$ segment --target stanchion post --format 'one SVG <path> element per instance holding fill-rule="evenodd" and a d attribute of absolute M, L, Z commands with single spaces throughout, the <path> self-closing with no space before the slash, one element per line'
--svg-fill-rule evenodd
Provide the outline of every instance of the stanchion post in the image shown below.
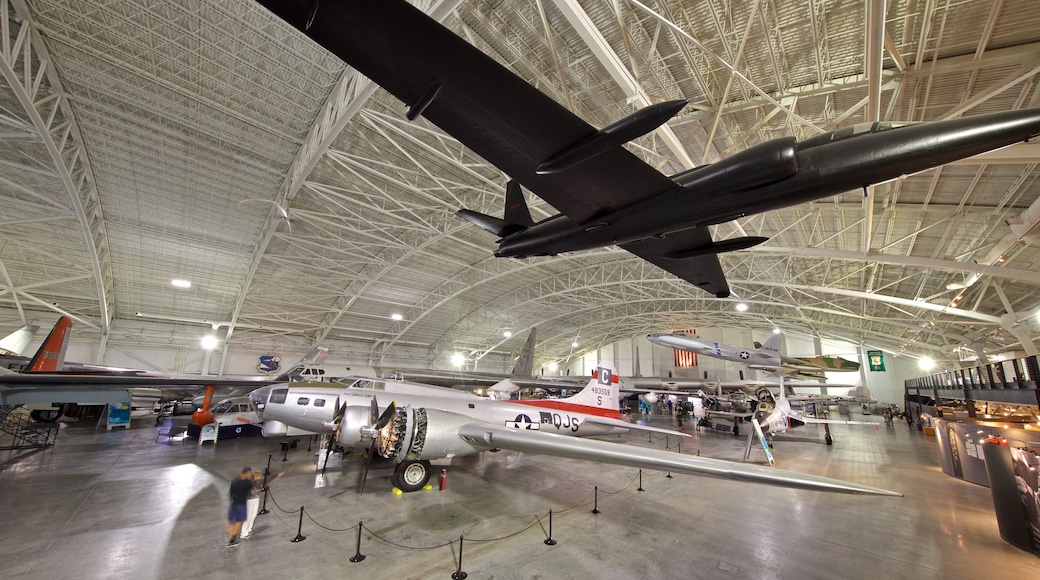
<path fill-rule="evenodd" d="M 468 576 L 468 574 L 462 570 L 462 566 L 463 544 L 464 537 L 460 534 L 459 544 L 459 554 L 457 570 L 451 575 L 452 580 L 465 580 Z"/>
<path fill-rule="evenodd" d="M 360 550 L 362 529 L 363 527 L 363 521 L 359 521 L 357 534 L 356 545 L 356 554 L 349 559 L 350 562 L 355 563 L 363 561 L 366 557 L 365 555 L 361 554 Z"/>
<path fill-rule="evenodd" d="M 264 496 L 261 508 L 258 512 L 258 515 L 265 515 L 271 512 L 266 507 L 268 493 L 268 489 L 265 484 L 264 491 Z"/>
<path fill-rule="evenodd" d="M 670 438 L 667 434 L 666 436 L 666 443 L 665 450 L 670 449 Z"/>
<path fill-rule="evenodd" d="M 640 468 L 639 473 L 639 487 L 638 485 L 637 490 L 638 492 L 642 492 L 646 491 L 642 488 L 642 471 Z"/>
<path fill-rule="evenodd" d="M 300 542 L 306 539 L 306 537 L 302 535 L 302 524 L 304 513 L 304 506 L 301 506 L 300 511 L 299 521 L 298 528 L 298 532 L 296 536 L 290 540 L 292 543 Z"/>
<path fill-rule="evenodd" d="M 556 540 L 552 538 L 552 510 L 549 510 L 548 516 L 549 518 L 549 523 L 548 538 L 544 540 L 544 544 L 552 546 L 557 544 Z"/>
<path fill-rule="evenodd" d="M 598 509 L 598 486 L 594 486 L 594 508 L 592 511 L 593 514 L 597 514 L 601 512 Z"/>

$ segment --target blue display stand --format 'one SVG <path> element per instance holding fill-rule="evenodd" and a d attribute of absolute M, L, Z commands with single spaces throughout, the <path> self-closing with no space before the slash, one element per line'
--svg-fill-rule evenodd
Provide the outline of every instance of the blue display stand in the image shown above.
<path fill-rule="evenodd" d="M 107 425 L 107 429 L 110 430 L 116 427 L 129 428 L 130 422 L 130 402 L 123 403 L 108 404 Z"/>

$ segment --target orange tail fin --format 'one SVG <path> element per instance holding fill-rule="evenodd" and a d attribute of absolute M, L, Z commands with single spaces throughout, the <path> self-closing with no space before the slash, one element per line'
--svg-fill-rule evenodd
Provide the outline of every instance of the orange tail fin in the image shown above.
<path fill-rule="evenodd" d="M 69 317 L 63 316 L 58 321 L 28 365 L 26 371 L 51 372 L 60 370 L 63 364 L 68 344 L 69 337 L 72 326 L 72 321 Z"/>

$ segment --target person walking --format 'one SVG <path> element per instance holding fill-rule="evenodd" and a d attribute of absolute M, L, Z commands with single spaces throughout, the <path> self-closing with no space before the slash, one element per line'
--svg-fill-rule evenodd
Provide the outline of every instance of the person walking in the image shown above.
<path fill-rule="evenodd" d="M 226 529 L 229 537 L 228 547 L 236 546 L 240 543 L 239 536 L 243 523 L 247 518 L 247 502 L 253 487 L 253 481 L 252 477 L 253 471 L 252 467 L 245 466 L 239 477 L 232 481 L 229 488 L 230 504 L 227 519 Z"/>
<path fill-rule="evenodd" d="M 250 539 L 254 523 L 259 510 L 260 500 L 260 494 L 264 491 L 265 487 L 262 473 L 254 470 L 251 477 L 252 485 L 249 497 L 246 504 L 247 508 L 247 517 L 242 526 L 240 537 L 242 539 Z M 285 472 L 280 472 L 266 485 L 268 485 L 282 476 Z"/>

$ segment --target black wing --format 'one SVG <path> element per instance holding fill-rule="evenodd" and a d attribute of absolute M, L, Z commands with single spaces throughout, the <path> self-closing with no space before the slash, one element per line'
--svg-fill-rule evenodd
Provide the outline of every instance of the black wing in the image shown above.
<path fill-rule="evenodd" d="M 294 0 L 258 0 L 262 4 L 405 103 L 412 119 L 419 113 L 571 219 L 580 224 L 676 186 L 673 181 L 620 146 L 554 175 L 537 175 L 536 167 L 563 149 L 595 133 L 596 129 L 422 12 L 401 0 L 358 0 L 316 3 L 316 12 Z"/>
<path fill-rule="evenodd" d="M 257 0 L 263 5 L 408 105 L 408 118 L 422 115 L 575 222 L 582 224 L 676 187 L 673 181 L 622 147 L 616 147 L 558 173 L 547 175 L 536 174 L 537 167 L 556 153 L 597 132 L 595 128 L 408 3 L 398 0 L 361 0 L 315 3 L 314 11 L 295 0 Z M 622 248 L 718 296 L 729 296 L 728 287 L 717 256 L 707 255 L 681 260 L 663 259 L 661 244 L 651 241 L 626 244 Z M 684 234 L 686 246 L 670 239 L 664 245 L 676 250 L 711 245 L 708 230 L 700 228 Z"/>
<path fill-rule="evenodd" d="M 712 242 L 708 228 L 698 227 L 687 230 L 671 233 L 663 238 L 650 238 L 635 242 L 623 244 L 620 247 L 718 297 L 727 297 L 731 293 L 716 253 L 680 259 L 672 259 L 665 256 L 688 249 L 710 246 Z"/>

